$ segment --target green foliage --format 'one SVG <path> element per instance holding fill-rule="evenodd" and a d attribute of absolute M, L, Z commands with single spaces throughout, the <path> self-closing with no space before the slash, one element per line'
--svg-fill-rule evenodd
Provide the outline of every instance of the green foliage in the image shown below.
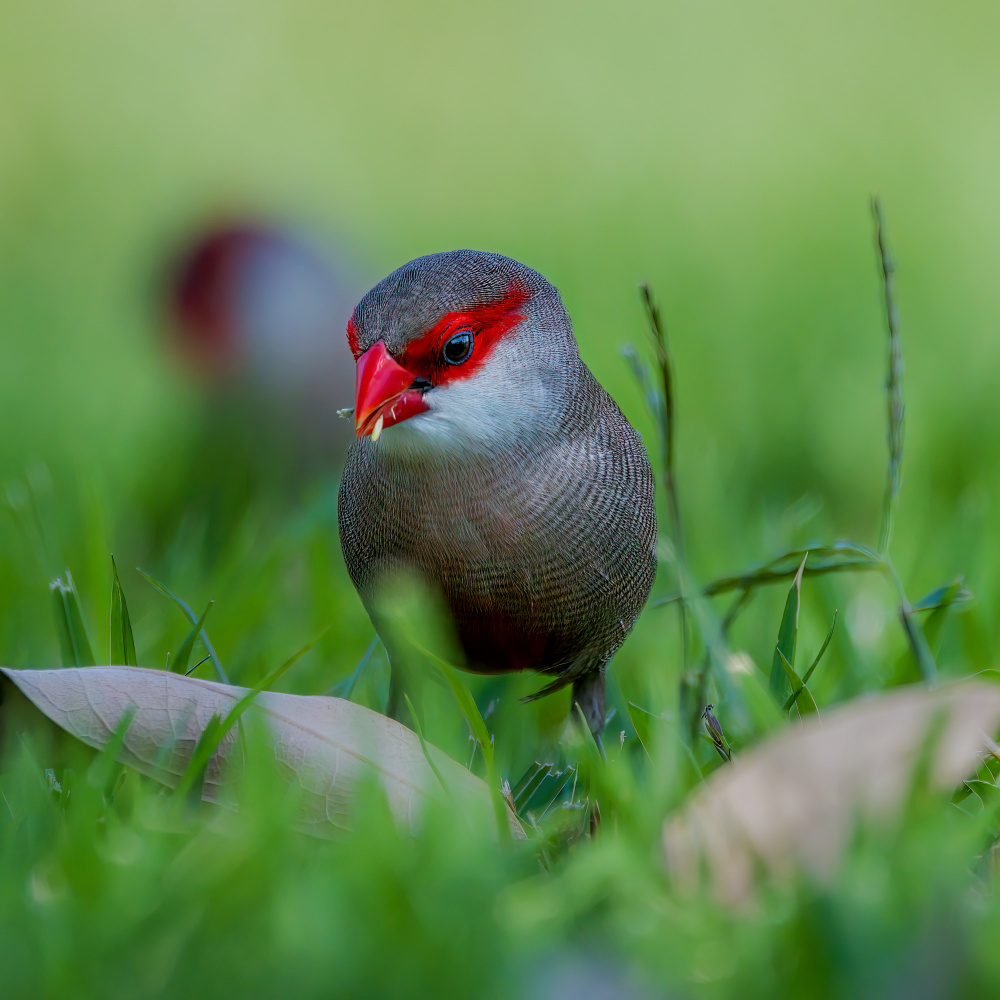
<path fill-rule="evenodd" d="M 172 670 L 189 671 L 199 642 L 222 677 L 221 659 L 204 626 L 209 607 L 228 663 L 251 692 L 204 730 L 173 795 L 115 763 L 113 751 L 96 755 L 53 737 L 7 690 L 0 769 L 0 925 L 6 928 L 0 986 L 5 995 L 133 997 L 200 996 L 559 996 L 586 982 L 660 995 L 779 997 L 907 994 L 915 981 L 941 983 L 942 995 L 968 995 L 1000 985 L 991 942 L 1000 929 L 1000 913 L 988 891 L 1000 809 L 996 763 L 985 765 L 947 802 L 921 788 L 899 789 L 906 809 L 888 828 L 860 827 L 835 879 L 765 883 L 753 909 L 722 906 L 707 884 L 686 889 L 669 881 L 662 858 L 664 821 L 728 763 L 765 736 L 860 693 L 915 679 L 935 667 L 930 648 L 958 650 L 952 675 L 975 672 L 959 629 L 979 607 L 958 579 L 911 605 L 889 554 L 856 542 L 782 539 L 780 554 L 704 584 L 675 544 L 663 541 L 665 575 L 659 596 L 609 674 L 613 719 L 604 736 L 607 758 L 566 717 L 566 697 L 520 702 L 538 686 L 534 679 L 472 677 L 455 670 L 459 652 L 436 597 L 419 580 L 398 579 L 379 619 L 395 639 L 407 710 L 433 769 L 430 743 L 443 747 L 490 783 L 497 814 L 485 824 L 452 796 L 431 807 L 413 837 L 396 828 L 377 784 L 359 787 L 348 831 L 330 843 L 310 840 L 294 829 L 295 803 L 309 788 L 288 780 L 245 731 L 235 815 L 200 802 L 208 760 L 261 690 L 280 684 L 304 693 L 332 692 L 382 710 L 387 698 L 385 665 L 335 555 L 328 491 L 318 489 L 311 504 L 267 513 L 247 507 L 220 554 L 208 562 L 179 535 L 146 594 L 136 594 L 136 634 L 115 563 L 111 567 L 110 647 L 113 659 L 162 663 L 173 648 Z M 68 573 L 53 585 L 60 647 L 67 665 L 93 663 L 80 595 Z M 660 389 L 644 374 L 642 393 L 663 420 L 666 341 L 656 339 Z M 866 653 L 865 615 L 905 625 Z M 518 814 L 529 840 L 512 841 L 505 817 L 508 802 Z M 200 617 L 161 577 L 205 602 Z M 797 650 L 819 649 L 805 671 L 796 667 Z M 683 614 L 667 622 L 660 605 L 678 603 Z M 847 628 L 834 636 L 841 604 L 847 605 Z M 790 580 L 783 607 L 768 595 Z M 319 637 L 288 657 L 305 632 Z M 176 608 L 188 623 L 178 646 Z M 866 581 L 889 584 L 875 597 Z M 770 677 L 756 665 L 771 656 Z"/>
<path fill-rule="evenodd" d="M 360 787 L 349 833 L 327 844 L 292 829 L 298 787 L 277 773 L 264 754 L 248 754 L 234 816 L 196 801 L 210 748 L 240 719 L 219 720 L 203 735 L 180 797 L 33 724 L 5 691 L 0 758 L 0 995 L 15 997 L 578 997 L 587 995 L 721 997 L 995 996 L 1000 988 L 1000 906 L 995 898 L 997 761 L 987 762 L 950 803 L 902 789 L 907 809 L 889 828 L 859 829 L 835 879 L 767 884 L 751 908 L 727 908 L 704 885 L 687 894 L 665 878 L 661 822 L 725 764 L 705 727 L 708 702 L 734 759 L 814 706 L 821 712 L 892 685 L 961 677 L 996 667 L 1000 599 L 992 274 L 999 234 L 989 131 L 999 73 L 989 24 L 930 5 L 638 5 L 613 18 L 600 5 L 501 12 L 486 26 L 454 5 L 331 7 L 295 0 L 281 9 L 253 1 L 238 8 L 180 5 L 153 15 L 111 4 L 11 6 L 0 36 L 4 136 L 0 300 L 6 336 L 0 375 L 0 661 L 17 666 L 90 665 L 105 647 L 114 661 L 192 669 L 202 645 L 219 678 L 313 694 L 331 690 L 381 711 L 387 701 L 387 663 L 338 555 L 333 456 L 324 478 L 288 484 L 263 465 L 233 419 L 165 364 L 149 302 L 168 248 L 200 208 L 223 201 L 338 229 L 383 271 L 425 250 L 468 242 L 516 254 L 555 279 L 574 318 L 583 356 L 639 429 L 671 491 L 660 498 L 665 553 L 653 602 L 610 668 L 606 767 L 566 724 L 565 695 L 523 705 L 537 679 L 463 675 L 435 620 L 403 615 L 415 638 L 407 699 L 422 736 L 510 793 L 532 839 L 525 848 L 448 801 L 433 807 L 415 837 L 396 828 L 377 785 Z M 622 340 L 643 337 L 633 282 L 649 273 L 662 301 L 646 295 L 654 361 L 636 389 L 616 353 Z M 901 261 L 897 277 L 879 211 L 879 257 L 873 260 L 863 207 L 875 149 Z M 113 547 L 123 566 L 149 566 L 155 591 L 143 587 L 106 560 Z M 905 484 L 900 329 L 908 352 Z M 784 628 L 785 591 L 806 562 L 794 588 L 798 629 Z M 186 508 L 194 491 L 219 492 L 204 519 Z M 475 52 L 490 86 L 471 86 L 466 50 Z M 194 608 L 212 606 L 211 638 Z"/>

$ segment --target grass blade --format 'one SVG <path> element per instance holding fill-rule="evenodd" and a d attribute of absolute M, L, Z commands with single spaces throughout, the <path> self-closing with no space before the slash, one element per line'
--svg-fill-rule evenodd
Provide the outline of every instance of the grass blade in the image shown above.
<path fill-rule="evenodd" d="M 812 663 L 806 672 L 802 677 L 802 684 L 804 689 L 827 649 L 833 636 L 839 611 L 835 609 L 834 616 L 827 634 L 817 654 Z M 783 706 L 783 710 L 788 712 L 798 699 L 798 693 L 793 690 L 793 692 Z"/>
<path fill-rule="evenodd" d="M 952 610 L 959 611 L 973 600 L 973 594 L 962 585 L 962 579 L 958 578 L 949 584 L 938 587 L 912 606 L 912 612 L 928 612 L 922 624 L 922 631 L 928 645 L 932 650 L 938 646 L 941 631 Z M 909 671 L 897 664 L 897 676 L 904 677 Z"/>
<path fill-rule="evenodd" d="M 771 692 L 781 700 L 785 698 L 785 686 L 786 680 L 785 665 L 794 665 L 797 640 L 802 579 L 808 557 L 808 552 L 803 557 L 788 594 L 779 629 L 777 642 L 773 658 L 769 684 Z"/>
<path fill-rule="evenodd" d="M 679 558 L 684 561 L 684 548 L 675 472 L 675 439 L 674 384 L 672 357 L 658 307 L 653 298 L 651 289 L 647 282 L 639 286 L 646 312 L 655 353 L 655 361 L 661 379 L 662 393 L 662 407 L 658 407 L 663 443 L 663 473 L 671 524 L 672 538 Z"/>
<path fill-rule="evenodd" d="M 894 516 L 901 484 L 901 468 L 905 409 L 902 390 L 903 362 L 898 310 L 895 298 L 895 264 L 887 243 L 884 213 L 880 198 L 874 194 L 871 203 L 876 229 L 876 239 L 881 269 L 888 336 L 888 368 L 886 386 L 888 413 L 888 434 L 889 456 L 879 535 L 878 549 L 883 556 L 887 554 L 891 541 Z"/>
<path fill-rule="evenodd" d="M 186 602 L 150 574 L 136 566 L 137 571 L 160 593 L 176 604 L 188 618 L 192 625 L 197 624 L 198 618 Z M 203 628 L 199 634 L 211 659 L 221 682 L 228 684 L 229 680 L 209 639 Z"/>
<path fill-rule="evenodd" d="M 173 672 L 187 674 L 188 665 L 196 641 L 201 633 L 206 618 L 214 602 L 210 600 L 201 616 L 185 637 L 173 658 L 170 667 Z"/>
<path fill-rule="evenodd" d="M 952 609 L 959 601 L 959 596 L 962 589 L 960 583 L 956 582 L 941 597 L 935 606 L 921 609 L 930 611 L 922 625 L 923 632 L 929 646 L 933 649 L 937 647 L 941 631 Z"/>
<path fill-rule="evenodd" d="M 67 569 L 66 574 L 66 582 L 60 577 L 50 583 L 50 590 L 53 596 L 57 630 L 59 637 L 62 662 L 64 666 L 73 667 L 94 666 L 96 662 L 83 620 L 78 597 L 71 574 Z"/>
<path fill-rule="evenodd" d="M 883 562 L 878 553 L 866 546 L 851 542 L 839 542 L 832 545 L 811 546 L 784 553 L 768 562 L 752 568 L 741 574 L 718 578 L 705 586 L 702 591 L 702 596 L 711 597 L 735 591 L 749 592 L 757 587 L 780 582 L 795 576 L 804 557 L 809 557 L 803 577 L 822 575 L 833 572 L 869 571 L 883 569 Z M 678 602 L 682 598 L 678 592 L 649 602 L 651 607 L 659 607 Z"/>
<path fill-rule="evenodd" d="M 121 586 L 113 553 L 111 557 L 112 569 L 112 585 L 110 611 L 110 665 L 136 666 L 137 662 L 133 634 L 124 593 Z"/>
<path fill-rule="evenodd" d="M 652 738 L 652 722 L 656 716 L 629 701 L 627 705 L 629 717 L 637 737 L 648 757 L 652 760 L 651 744 Z"/>
<path fill-rule="evenodd" d="M 440 785 L 450 799 L 451 793 L 432 758 L 426 741 L 424 736 L 422 727 L 414 707 L 408 695 L 404 693 L 404 697 L 414 723 L 415 731 L 425 758 Z"/>
<path fill-rule="evenodd" d="M 974 598 L 973 593 L 962 585 L 962 579 L 958 578 L 950 583 L 937 588 L 912 605 L 913 612 L 928 611 L 932 612 L 952 606 L 971 602 Z"/>
<path fill-rule="evenodd" d="M 567 765 L 561 770 L 557 768 L 555 763 L 543 763 L 535 760 L 511 791 L 510 802 L 521 819 L 536 828 L 555 803 L 560 799 L 570 782 L 577 777 L 577 769 L 572 765 Z"/>
<path fill-rule="evenodd" d="M 546 778 L 554 769 L 554 764 L 535 761 L 513 788 L 511 794 L 515 808 L 520 815 L 524 807 Z"/>
<path fill-rule="evenodd" d="M 673 364 L 668 341 L 659 310 L 648 283 L 643 283 L 640 288 L 654 350 L 655 367 L 660 377 L 660 391 L 654 413 L 658 420 L 662 442 L 663 460 L 663 480 L 667 501 L 673 546 L 679 571 L 686 565 L 685 549 L 675 470 L 675 429 Z M 691 737 L 693 741 L 707 682 L 709 663 L 703 664 L 700 670 L 691 668 L 691 645 L 688 608 L 683 598 L 679 604 L 682 662 L 679 696 L 680 706 L 688 711 Z"/>
<path fill-rule="evenodd" d="M 778 653 L 781 663 L 792 689 L 792 695 L 789 700 L 794 706 L 800 718 L 808 714 L 818 714 L 818 707 L 811 693 L 796 673 L 794 669 L 783 654 L 779 651 Z M 804 701 L 804 706 L 799 703 Z"/>
<path fill-rule="evenodd" d="M 231 726 L 224 726 L 221 715 L 214 713 L 199 737 L 187 766 L 175 790 L 175 800 L 183 805 L 196 806 L 202 799 L 205 775 L 208 764 Z"/>
<path fill-rule="evenodd" d="M 703 773 L 689 743 L 680 737 L 675 728 L 662 717 L 654 714 L 628 701 L 628 712 L 637 736 L 649 760 L 655 763 L 654 752 L 657 746 L 657 740 L 653 728 L 654 724 L 667 729 L 672 741 L 676 741 L 676 748 L 679 752 L 683 779 L 688 787 L 692 787 L 703 779 Z M 670 749 L 675 749 L 672 742 Z M 664 749 L 661 743 L 660 752 Z"/>
<path fill-rule="evenodd" d="M 274 671 L 266 677 L 261 690 L 265 690 L 271 686 L 300 659 L 313 649 L 318 642 L 325 636 L 332 626 L 328 625 L 312 640 L 303 646 L 285 661 Z"/>
<path fill-rule="evenodd" d="M 212 658 L 207 654 L 198 661 L 185 672 L 184 676 L 191 676 L 198 667 Z M 167 669 L 169 669 L 169 651 L 168 653 Z"/>
<path fill-rule="evenodd" d="M 835 609 L 829 630 L 817 654 L 809 668 L 803 676 L 803 683 L 807 683 L 826 651 L 832 639 L 834 632 L 838 616 L 838 609 Z"/>
<path fill-rule="evenodd" d="M 927 682 L 934 682 L 938 676 L 937 666 L 929 645 L 922 629 L 910 605 L 902 582 L 890 558 L 886 556 L 883 560 L 883 568 L 889 580 L 897 592 L 901 621 L 916 664 L 922 679 Z"/>
<path fill-rule="evenodd" d="M 506 842 L 511 837 L 507 815 L 507 805 L 500 789 L 500 778 L 497 770 L 493 743 L 481 714 L 471 694 L 459 677 L 454 667 L 428 649 L 417 643 L 413 643 L 414 648 L 425 657 L 440 673 L 451 692 L 473 735 L 479 742 L 483 752 L 487 775 L 495 810 L 499 837 Z"/>
<path fill-rule="evenodd" d="M 304 646 L 268 675 L 237 702 L 224 717 L 214 716 L 202 734 L 174 792 L 180 802 L 194 799 L 194 789 L 198 789 L 198 799 L 208 763 L 227 734 L 239 723 L 242 716 L 259 694 L 272 686 L 291 666 L 314 646 L 328 629 L 324 629 L 317 638 Z"/>
<path fill-rule="evenodd" d="M 577 773 L 575 766 L 569 765 L 561 771 L 550 770 L 547 776 L 553 779 L 552 786 L 547 792 L 547 800 L 539 804 L 541 810 L 536 817 L 536 823 L 540 823 L 555 803 L 562 795 L 570 781 L 574 779 L 574 790 Z M 573 801 L 571 796 L 569 801 Z"/>
<path fill-rule="evenodd" d="M 633 345 L 627 344 L 620 348 L 620 354 L 629 366 L 632 374 L 639 386 L 648 408 L 658 424 L 662 422 L 662 397 L 650 380 L 648 368 L 642 360 Z"/>
<path fill-rule="evenodd" d="M 441 661 L 437 664 L 443 674 L 459 708 L 466 720 L 471 730 L 483 749 L 484 756 L 489 766 L 494 757 L 492 740 L 473 698 L 468 689 L 461 680 L 453 667 Z"/>
<path fill-rule="evenodd" d="M 350 700 L 354 687 L 368 665 L 376 648 L 381 640 L 377 634 L 370 643 L 354 671 L 347 677 L 333 685 L 328 691 L 328 695 Z"/>

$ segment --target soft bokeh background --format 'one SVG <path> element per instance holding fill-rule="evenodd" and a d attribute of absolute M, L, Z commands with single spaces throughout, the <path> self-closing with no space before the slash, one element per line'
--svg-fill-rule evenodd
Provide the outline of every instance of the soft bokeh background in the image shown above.
<path fill-rule="evenodd" d="M 48 499 L 47 528 L 61 549 L 44 568 L 23 559 L 23 532 L 4 517 L 0 660 L 19 665 L 53 660 L 45 577 L 70 565 L 100 630 L 110 547 L 127 568 L 144 556 L 141 505 L 185 478 L 185 442 L 200 418 L 198 391 L 166 353 L 157 297 L 165 259 L 206 218 L 245 215 L 299 226 L 347 252 L 371 281 L 418 254 L 464 246 L 502 251 L 538 268 L 560 288 L 574 319 L 584 357 L 646 435 L 653 430 L 617 349 L 645 336 L 635 285 L 648 278 L 663 305 L 677 364 L 681 493 L 696 571 L 704 578 L 774 554 L 785 534 L 872 537 L 884 469 L 883 318 L 868 199 L 876 189 L 884 197 L 896 257 L 906 359 L 907 450 L 896 556 L 915 594 L 964 570 L 969 585 L 989 600 L 992 508 L 1000 427 L 994 418 L 1000 245 L 998 12 L 985 2 L 946 9 L 930 4 L 456 4 L 180 3 L 161 9 L 123 3 L 6 5 L 0 32 L 0 478 L 19 502 L 32 475 Z M 366 624 L 331 541 L 315 558 L 315 575 L 336 579 L 321 617 L 334 615 L 346 643 L 327 641 L 327 670 L 336 675 L 364 649 Z M 215 621 L 230 659 L 248 657 L 216 567 L 189 580 L 193 604 L 216 597 Z M 295 599 L 287 590 L 271 593 L 269 612 L 281 619 Z M 823 506 L 801 531 L 782 513 L 805 496 L 789 517 Z"/>
<path fill-rule="evenodd" d="M 108 659 L 109 552 L 115 551 L 143 665 L 161 666 L 189 625 L 132 570 L 141 564 L 200 609 L 215 600 L 207 628 L 233 679 L 253 683 L 327 627 L 318 645 L 281 682 L 297 692 L 320 693 L 352 671 L 374 635 L 344 571 L 336 535 L 335 495 L 341 444 L 295 471 L 256 457 L 248 409 L 218 409 L 219 387 L 194 377 L 168 347 L 163 294 L 170 261 L 187 239 L 212 220 L 256 219 L 306 233 L 368 283 L 417 255 L 464 246 L 499 251 L 541 270 L 564 294 L 585 359 L 653 447 L 657 433 L 618 349 L 647 343 L 637 284 L 649 279 L 664 312 L 676 363 L 680 495 L 693 573 L 703 582 L 815 538 L 874 542 L 884 480 L 886 335 L 869 197 L 881 193 L 898 266 L 907 412 L 904 485 L 892 554 L 913 600 L 962 573 L 977 602 L 947 621 L 937 651 L 943 674 L 996 666 L 997 546 L 1000 263 L 1000 12 L 994 4 L 721 2 L 323 4 L 311 0 L 148 3 L 0 3 L 0 662 L 13 666 L 56 666 L 59 652 L 48 581 L 72 570 L 99 661 Z M 815 651 L 836 606 L 842 622 L 814 686 L 822 706 L 885 683 L 905 648 L 890 594 L 879 578 L 833 577 L 806 584 L 801 646 Z M 650 608 L 614 663 L 613 701 L 632 698 L 656 712 L 674 709 L 679 648 L 675 616 Z M 560 731 L 566 697 L 521 707 L 511 695 L 533 690 L 532 678 L 471 682 L 483 705 L 500 695 L 498 754 L 514 776 Z M 455 871 L 468 887 L 492 862 L 457 844 L 400 847 L 369 815 L 371 878 L 399 853 L 401 884 L 422 892 L 412 873 Z M 767 669 L 786 588 L 759 595 L 732 635 L 733 644 Z M 480 891 L 484 928 L 544 925 L 548 897 L 505 895 L 496 871 Z M 306 878 L 283 904 L 294 957 L 321 906 Z M 464 731 L 452 708 L 440 708 L 427 721 L 433 739 L 464 757 Z M 696 965 L 733 971 L 723 936 L 696 939 Z M 601 900 L 603 861 L 569 873 Z M 201 501 L 220 493 L 222 530 L 210 535 Z M 460 932 L 448 895 L 429 897 L 449 918 L 427 934 Z M 629 884 L 613 844 L 604 847 L 618 887 Z M 384 663 L 358 696 L 377 706 Z M 753 931 L 744 940 L 749 963 L 768 964 Z M 384 920 L 392 924 L 396 897 L 386 888 Z M 655 593 L 675 587 L 666 569 Z"/>

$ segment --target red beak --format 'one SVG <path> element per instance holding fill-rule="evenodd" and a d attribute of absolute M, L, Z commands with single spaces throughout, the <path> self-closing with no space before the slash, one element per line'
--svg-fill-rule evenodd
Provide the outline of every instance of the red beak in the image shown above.
<path fill-rule="evenodd" d="M 382 341 L 378 341 L 357 359 L 356 376 L 355 423 L 357 437 L 369 436 L 381 416 L 383 427 L 391 426 L 428 409 L 421 390 L 409 390 L 415 379 L 414 374 L 400 365 L 391 357 Z"/>

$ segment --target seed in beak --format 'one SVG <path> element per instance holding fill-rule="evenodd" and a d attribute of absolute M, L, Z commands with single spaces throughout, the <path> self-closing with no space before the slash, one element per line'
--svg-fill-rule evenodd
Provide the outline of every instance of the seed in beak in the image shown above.
<path fill-rule="evenodd" d="M 371 439 L 373 443 L 377 442 L 382 432 L 384 419 L 382 414 L 379 414 L 371 434 Z"/>

